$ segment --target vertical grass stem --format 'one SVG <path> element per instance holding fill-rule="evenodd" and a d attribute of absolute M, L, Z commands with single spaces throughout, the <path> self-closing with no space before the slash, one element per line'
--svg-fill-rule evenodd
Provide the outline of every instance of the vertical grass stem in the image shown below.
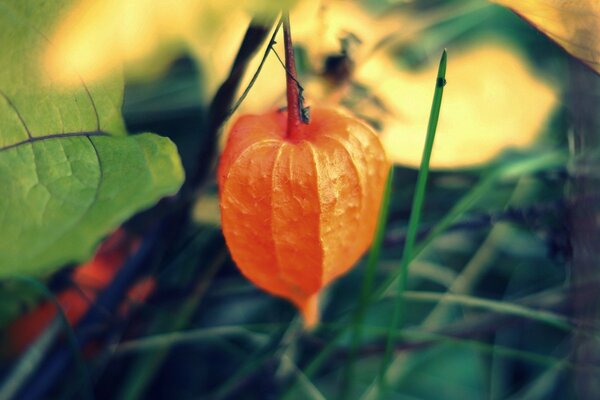
<path fill-rule="evenodd" d="M 443 93 L 446 83 L 445 74 L 446 76 L 447 54 L 445 49 L 440 60 L 426 138 L 411 209 L 406 239 L 400 266 L 400 275 L 397 298 L 388 332 L 385 351 L 379 374 L 379 394 L 385 393 L 387 384 L 386 375 L 392 357 L 395 341 L 394 332 L 398 330 L 404 315 L 404 298 L 403 294 L 407 287 L 408 272 L 409 264 L 413 257 L 413 250 L 415 243 L 422 210 L 425 199 L 425 193 L 429 169 L 430 160 L 439 118 Z"/>

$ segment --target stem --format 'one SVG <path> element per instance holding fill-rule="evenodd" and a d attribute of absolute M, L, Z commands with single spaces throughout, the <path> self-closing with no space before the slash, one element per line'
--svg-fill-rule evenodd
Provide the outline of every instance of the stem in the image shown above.
<path fill-rule="evenodd" d="M 266 50 L 265 51 L 258 67 L 250 81 L 242 94 L 231 108 L 227 116 L 227 120 L 235 113 L 241 104 L 245 99 L 256 81 L 266 61 L 269 54 L 273 49 L 273 47 L 276 43 L 275 39 L 283 22 L 283 16 L 278 23 L 272 35 Z"/>
<path fill-rule="evenodd" d="M 401 328 L 399 326 L 404 316 L 404 310 L 403 294 L 407 289 L 408 271 L 409 265 L 413 258 L 413 249 L 415 245 L 420 217 L 425 197 L 426 186 L 429 169 L 429 164 L 439 117 L 444 86 L 446 82 L 445 78 L 447 59 L 446 49 L 444 50 L 440 61 L 430 116 L 427 130 L 427 134 L 420 167 L 410 215 L 406 239 L 400 266 L 400 275 L 397 299 L 392 316 L 384 355 L 379 376 L 379 394 L 385 394 L 388 384 L 386 376 L 393 354 L 395 343 L 394 331 Z"/>
<path fill-rule="evenodd" d="M 254 17 L 248 27 L 228 75 L 219 88 L 210 103 L 207 123 L 202 132 L 202 139 L 199 144 L 199 149 L 196 159 L 199 163 L 189 175 L 181 191 L 185 200 L 192 203 L 196 198 L 196 192 L 202 188 L 213 168 L 217 153 L 217 147 L 219 132 L 230 113 L 231 108 L 234 103 L 235 95 L 247 69 L 255 54 L 260 48 L 266 39 L 278 15 L 270 15 L 266 21 L 261 17 Z"/>
<path fill-rule="evenodd" d="M 297 138 L 301 124 L 308 124 L 308 120 L 303 114 L 303 100 L 301 95 L 300 88 L 297 78 L 296 66 L 289 19 L 289 14 L 286 10 L 283 14 L 283 26 L 285 54 L 286 79 L 288 116 L 287 133 L 287 138 Z"/>

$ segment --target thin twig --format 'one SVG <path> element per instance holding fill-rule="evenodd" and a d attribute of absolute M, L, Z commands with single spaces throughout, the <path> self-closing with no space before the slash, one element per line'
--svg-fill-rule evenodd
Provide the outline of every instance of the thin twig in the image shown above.
<path fill-rule="evenodd" d="M 235 113 L 247 96 L 254 85 L 263 67 L 270 52 L 274 51 L 278 58 L 279 58 L 275 51 L 273 47 L 276 43 L 275 39 L 284 20 L 280 19 L 276 27 L 264 53 L 260 63 L 252 78 L 249 83 L 246 87 L 242 94 L 235 103 L 230 110 L 228 115 L 225 120 L 225 122 Z"/>
<path fill-rule="evenodd" d="M 207 177 L 213 171 L 219 133 L 223 125 L 228 118 L 234 102 L 234 97 L 254 55 L 264 42 L 274 23 L 277 15 L 270 15 L 267 21 L 263 18 L 257 18 L 252 20 L 243 39 L 228 76 L 218 89 L 209 107 L 209 118 L 204 133 L 205 141 L 201 141 L 197 158 L 198 162 L 197 166 L 185 183 L 183 190 L 191 203 L 195 198 L 194 193 L 203 185 Z"/>

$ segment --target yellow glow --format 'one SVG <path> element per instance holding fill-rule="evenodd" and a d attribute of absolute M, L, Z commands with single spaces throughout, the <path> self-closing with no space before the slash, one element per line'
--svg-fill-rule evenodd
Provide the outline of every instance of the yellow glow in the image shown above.
<path fill-rule="evenodd" d="M 298 2 L 290 17 L 293 22 L 292 30 L 295 43 L 307 50 L 310 62 L 315 74 L 303 77 L 303 85 L 306 89 L 307 104 L 324 99 L 329 94 L 322 80 L 317 76 L 321 70 L 324 57 L 331 54 L 338 54 L 341 50 L 340 41 L 346 34 L 351 33 L 360 39 L 361 43 L 357 46 L 357 50 L 361 55 L 353 54 L 352 58 L 361 59 L 384 37 L 399 30 L 405 20 L 398 14 L 378 19 L 374 18 L 356 2 L 344 0 L 305 0 Z M 285 106 L 285 71 L 272 53 L 266 61 L 260 74 L 251 91 L 251 95 L 247 97 L 239 111 L 244 113 L 259 113 L 270 107 Z M 210 57 L 205 57 L 212 70 L 217 71 L 227 69 L 233 57 L 231 54 L 224 56 L 224 50 L 219 49 Z M 259 52 L 259 56 L 255 58 L 248 69 L 241 86 L 246 87 L 259 64 L 261 57 L 266 48 L 266 44 Z M 282 38 L 280 33 L 276 48 L 279 54 L 283 56 Z M 235 32 L 231 29 L 229 33 L 230 37 L 241 37 L 243 31 Z M 333 100 L 328 97 L 327 102 Z"/>
<path fill-rule="evenodd" d="M 430 166 L 437 169 L 469 167 L 487 162 L 506 148 L 522 148 L 531 145 L 557 102 L 557 94 L 553 88 L 540 80 L 530 71 L 522 58 L 505 45 L 488 41 L 483 41 L 477 46 L 462 52 L 449 52 L 447 76 L 448 84 L 445 90 L 440 118 Z M 434 87 L 437 65 L 432 65 L 424 72 L 415 73 L 397 69 L 388 57 L 380 56 L 369 61 L 358 72 L 358 78 L 374 92 L 383 102 L 389 113 L 378 112 L 383 124 L 382 140 L 390 158 L 397 164 L 418 167 L 422 153 Z"/>
<path fill-rule="evenodd" d="M 223 27 L 237 24 L 245 28 L 250 15 L 256 12 L 265 13 L 293 3 L 289 0 L 283 3 L 264 0 L 220 0 L 216 2 L 201 0 L 84 0 L 77 3 L 58 24 L 44 59 L 44 64 L 51 77 L 66 84 L 79 84 L 79 76 L 89 80 L 96 80 L 121 69 L 122 65 L 127 65 L 129 73 L 135 76 L 151 76 L 170 62 L 174 54 L 186 46 L 194 52 L 202 53 L 204 48 L 214 47 L 216 38 L 223 32 Z"/>
<path fill-rule="evenodd" d="M 600 74 L 600 1 L 596 0 L 490 0 L 494 2 L 510 8 L 520 15 L 574 56 L 580 59 Z"/>

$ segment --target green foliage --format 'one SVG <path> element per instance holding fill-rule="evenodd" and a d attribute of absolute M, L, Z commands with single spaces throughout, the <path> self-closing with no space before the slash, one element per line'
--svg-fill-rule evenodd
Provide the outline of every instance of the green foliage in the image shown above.
<path fill-rule="evenodd" d="M 88 86 L 82 79 L 80 85 L 69 89 L 59 88 L 43 71 L 42 56 L 46 47 L 52 45 L 48 40 L 53 20 L 66 5 L 64 1 L 33 2 L 1 0 L 0 5 L 0 139 L 0 227 L 0 278 L 15 274 L 46 274 L 68 262 L 81 261 L 89 257 L 100 239 L 134 213 L 153 204 L 161 197 L 176 192 L 183 181 L 183 172 L 175 146 L 167 139 L 150 134 L 126 136 L 120 108 L 123 95 L 123 82 L 119 76 L 101 83 Z"/>

